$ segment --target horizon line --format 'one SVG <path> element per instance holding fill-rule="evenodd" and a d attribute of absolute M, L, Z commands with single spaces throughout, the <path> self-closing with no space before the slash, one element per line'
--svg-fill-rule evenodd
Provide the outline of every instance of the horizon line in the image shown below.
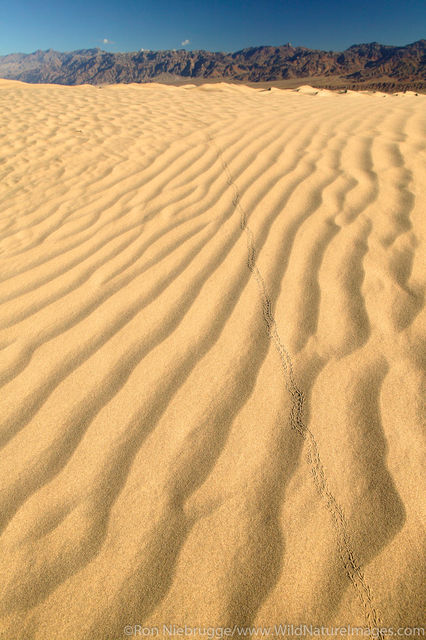
<path fill-rule="evenodd" d="M 120 50 L 114 51 L 103 49 L 97 46 L 76 49 L 60 50 L 50 47 L 46 49 L 37 49 L 31 52 L 13 51 L 4 54 L 0 54 L 0 57 L 11 55 L 32 55 L 36 53 L 46 53 L 50 51 L 58 53 L 71 53 L 81 51 L 97 51 L 114 54 L 148 53 L 152 52 L 156 53 L 168 51 L 173 52 L 178 52 L 182 51 L 191 52 L 201 52 L 216 53 L 233 54 L 252 49 L 271 47 L 271 48 L 288 47 L 294 49 L 305 49 L 313 51 L 330 52 L 343 52 L 355 47 L 365 45 L 373 45 L 375 44 L 386 47 L 403 48 L 425 41 L 425 37 L 402 45 L 391 44 L 387 44 L 377 41 L 362 42 L 354 43 L 343 49 L 323 49 L 313 48 L 302 45 L 293 45 L 289 42 L 276 45 L 268 44 L 256 45 L 252 45 L 231 51 L 224 50 L 202 49 L 193 49 L 184 47 L 163 49 L 147 49 L 143 48 L 130 50 Z"/>

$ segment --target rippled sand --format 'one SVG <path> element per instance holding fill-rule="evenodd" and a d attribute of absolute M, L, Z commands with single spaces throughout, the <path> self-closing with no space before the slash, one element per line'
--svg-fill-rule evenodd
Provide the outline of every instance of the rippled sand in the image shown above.
<path fill-rule="evenodd" d="M 399 627 L 423 624 L 424 460 L 421 407 L 426 178 L 426 96 L 318 92 L 306 86 L 298 91 L 265 91 L 233 85 L 64 87 L 0 81 L 0 406 L 1 626 L 8 640 L 118 640 L 126 625 L 188 624 L 220 627 L 293 623 Z"/>

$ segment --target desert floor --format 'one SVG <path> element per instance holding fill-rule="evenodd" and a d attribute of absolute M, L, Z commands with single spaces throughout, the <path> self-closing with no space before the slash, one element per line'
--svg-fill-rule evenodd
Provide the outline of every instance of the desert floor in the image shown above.
<path fill-rule="evenodd" d="M 143 627 L 162 630 L 162 624 L 228 628 L 285 624 L 400 628 L 424 625 L 422 593 L 424 536 L 424 447 L 421 413 L 426 177 L 426 96 L 335 93 L 303 87 L 298 91 L 265 90 L 223 84 L 179 87 L 157 85 L 94 87 L 32 86 L 5 80 L 0 81 L 0 408 L 1 626 L 5 640 L 116 640 Z"/>

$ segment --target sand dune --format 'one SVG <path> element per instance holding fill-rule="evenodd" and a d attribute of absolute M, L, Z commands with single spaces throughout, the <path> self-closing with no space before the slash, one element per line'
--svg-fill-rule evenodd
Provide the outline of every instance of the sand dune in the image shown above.
<path fill-rule="evenodd" d="M 0 81 L 0 375 L 1 631 L 14 640 L 103 640 L 124 637 L 125 625 L 270 626 L 281 623 L 398 628 L 424 625 L 423 577 L 424 563 L 424 446 L 421 405 L 424 332 L 426 96 L 340 93 L 303 87 L 296 91 L 265 91 L 230 85 L 67 87 Z"/>

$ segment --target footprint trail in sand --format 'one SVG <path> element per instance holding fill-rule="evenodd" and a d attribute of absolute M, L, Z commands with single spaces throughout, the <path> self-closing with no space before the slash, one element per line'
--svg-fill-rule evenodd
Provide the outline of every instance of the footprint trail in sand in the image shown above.
<path fill-rule="evenodd" d="M 265 92 L 235 85 L 67 87 L 0 81 L 0 463 L 1 631 L 17 640 L 102 640 L 122 636 L 125 625 L 161 626 L 170 623 L 219 627 L 307 623 L 319 626 L 412 627 L 422 625 L 423 464 L 422 405 L 423 370 L 426 118 L 425 96 L 339 93 L 310 90 Z"/>

